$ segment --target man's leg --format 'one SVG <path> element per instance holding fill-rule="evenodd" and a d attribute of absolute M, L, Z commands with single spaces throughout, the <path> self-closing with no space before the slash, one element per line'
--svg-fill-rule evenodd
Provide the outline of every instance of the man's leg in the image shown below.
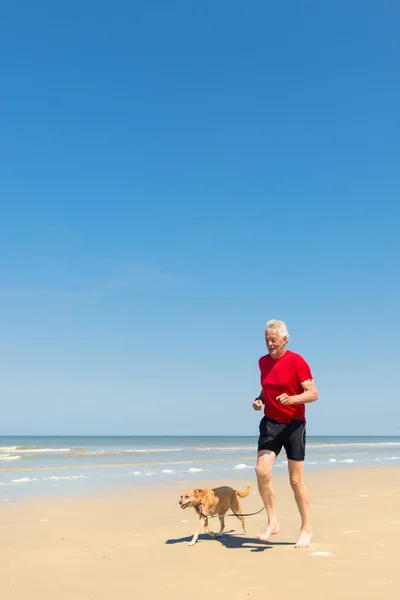
<path fill-rule="evenodd" d="M 267 542 L 270 536 L 279 532 L 279 525 L 277 519 L 275 507 L 275 496 L 272 481 L 272 470 L 276 457 L 275 452 L 268 450 L 263 450 L 258 452 L 258 456 L 256 468 L 256 472 L 259 491 L 267 512 L 268 518 L 268 523 L 264 532 L 259 533 L 256 537 L 261 541 Z"/>
<path fill-rule="evenodd" d="M 288 460 L 288 466 L 290 479 L 290 483 L 294 493 L 296 502 L 301 516 L 301 529 L 300 536 L 294 548 L 304 548 L 309 547 L 313 533 L 311 527 L 309 519 L 309 499 L 307 490 L 304 483 L 304 461 Z"/>

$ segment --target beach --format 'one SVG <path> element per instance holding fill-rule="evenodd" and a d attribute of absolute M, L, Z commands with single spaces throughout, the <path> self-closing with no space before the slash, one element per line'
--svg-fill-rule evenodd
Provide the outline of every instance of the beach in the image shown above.
<path fill-rule="evenodd" d="M 219 541 L 202 534 L 194 547 L 188 546 L 198 520 L 193 509 L 180 510 L 178 503 L 180 493 L 187 488 L 228 484 L 243 490 L 246 482 L 243 477 L 206 482 L 189 476 L 178 481 L 161 482 L 136 489 L 111 488 L 98 494 L 30 497 L 0 503 L 1 563 L 0 596 L 6 600 L 38 599 L 77 600 L 85 598 L 130 598 L 134 594 L 144 598 L 195 598 L 227 596 L 235 598 L 295 597 L 312 599 L 329 598 L 394 599 L 400 597 L 400 576 L 397 571 L 400 546 L 400 467 L 376 465 L 307 472 L 314 538 L 310 548 L 296 551 L 293 546 L 298 536 L 299 518 L 286 473 L 275 473 L 277 505 L 281 532 L 264 545 L 256 539 L 256 534 L 265 524 L 265 512 L 246 518 L 248 533 L 244 535 L 235 516 L 227 518 L 226 532 Z M 261 506 L 253 469 L 245 472 L 253 492 L 241 501 L 243 512 L 257 511 Z M 217 521 L 211 521 L 211 528 L 217 530 Z"/>

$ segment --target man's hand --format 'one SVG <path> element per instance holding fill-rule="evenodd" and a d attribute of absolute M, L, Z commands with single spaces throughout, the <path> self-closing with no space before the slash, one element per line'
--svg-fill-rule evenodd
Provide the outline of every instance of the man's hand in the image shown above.
<path fill-rule="evenodd" d="M 292 399 L 293 398 L 289 396 L 285 393 L 284 393 L 280 395 L 275 399 L 278 401 L 283 405 L 287 405 L 289 406 L 295 403 L 294 402 Z"/>
<path fill-rule="evenodd" d="M 253 405 L 252 405 L 254 410 L 258 411 L 262 410 L 263 406 L 263 403 L 261 399 L 257 399 L 253 401 Z"/>

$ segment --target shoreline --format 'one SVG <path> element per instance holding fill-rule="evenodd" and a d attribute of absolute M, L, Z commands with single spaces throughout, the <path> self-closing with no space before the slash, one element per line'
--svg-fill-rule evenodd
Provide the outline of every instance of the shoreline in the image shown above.
<path fill-rule="evenodd" d="M 44 437 L 6 438 L 0 439 L 0 499 L 18 500 L 24 497 L 40 497 L 64 495 L 76 496 L 88 494 L 95 495 L 109 492 L 107 488 L 113 488 L 117 492 L 119 488 L 127 489 L 152 488 L 165 482 L 179 485 L 183 481 L 193 482 L 198 479 L 203 482 L 253 478 L 256 459 L 256 437 L 239 436 L 157 437 L 114 436 L 76 437 Z M 324 478 L 324 472 L 330 470 L 332 477 L 342 469 L 355 469 L 365 466 L 400 464 L 400 437 L 342 436 L 318 437 L 308 436 L 305 468 L 307 477 L 313 473 L 320 473 Z M 287 472 L 286 456 L 282 453 L 277 459 L 274 469 L 275 476 Z"/>
<path fill-rule="evenodd" d="M 251 482 L 253 494 L 257 489 L 257 485 L 254 467 L 235 471 L 231 478 L 226 474 L 218 479 L 214 477 L 208 478 L 206 472 L 189 474 L 185 477 L 177 478 L 154 479 L 148 478 L 135 485 L 131 485 L 127 482 L 120 486 L 106 481 L 103 486 L 96 486 L 90 483 L 88 488 L 82 490 L 62 489 L 57 490 L 49 489 L 34 492 L 26 490 L 18 496 L 13 498 L 0 498 L 0 508 L 9 504 L 19 504 L 32 501 L 38 502 L 48 500 L 78 500 L 84 498 L 120 497 L 136 494 L 144 494 L 158 489 L 162 492 L 173 490 L 191 489 L 195 488 L 216 487 L 223 485 L 231 485 L 231 481 L 235 481 L 238 488 Z M 308 481 L 317 480 L 335 476 L 339 477 L 344 481 L 365 474 L 373 475 L 370 471 L 386 472 L 397 471 L 400 479 L 400 465 L 393 464 L 387 465 L 376 464 L 354 466 L 354 464 L 350 466 L 342 465 L 335 465 L 335 467 L 320 467 L 308 469 L 305 464 L 305 482 L 308 487 Z M 277 469 L 273 472 L 273 479 L 275 483 L 281 483 L 289 485 L 287 470 Z"/>

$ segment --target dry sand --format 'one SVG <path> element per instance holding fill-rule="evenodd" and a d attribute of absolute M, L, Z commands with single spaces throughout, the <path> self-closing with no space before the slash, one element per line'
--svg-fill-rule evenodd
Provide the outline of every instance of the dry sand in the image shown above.
<path fill-rule="evenodd" d="M 293 548 L 299 525 L 297 510 L 286 476 L 279 474 L 275 478 L 281 533 L 273 538 L 273 543 L 261 544 L 254 535 L 265 525 L 265 513 L 247 518 L 248 535 L 242 535 L 239 521 L 234 517 L 227 518 L 227 532 L 219 542 L 202 534 L 194 547 L 187 547 L 198 519 L 192 509 L 180 510 L 178 504 L 180 492 L 191 485 L 177 483 L 136 491 L 117 493 L 112 496 L 21 501 L 13 505 L 3 502 L 0 507 L 0 599 L 5 600 L 79 600 L 85 598 L 125 600 L 132 597 L 188 599 L 228 597 L 233 598 L 319 599 L 328 598 L 375 600 L 400 598 L 400 468 L 392 467 L 320 471 L 306 474 L 310 494 L 314 540 L 309 549 L 297 550 Z M 261 505 L 253 476 L 250 472 L 253 493 L 241 501 L 244 512 L 257 511 Z M 223 481 L 209 484 L 229 484 L 244 490 L 244 481 Z M 218 520 L 214 520 L 211 527 L 217 529 Z M 197 482 L 198 487 L 205 487 L 204 482 Z"/>

